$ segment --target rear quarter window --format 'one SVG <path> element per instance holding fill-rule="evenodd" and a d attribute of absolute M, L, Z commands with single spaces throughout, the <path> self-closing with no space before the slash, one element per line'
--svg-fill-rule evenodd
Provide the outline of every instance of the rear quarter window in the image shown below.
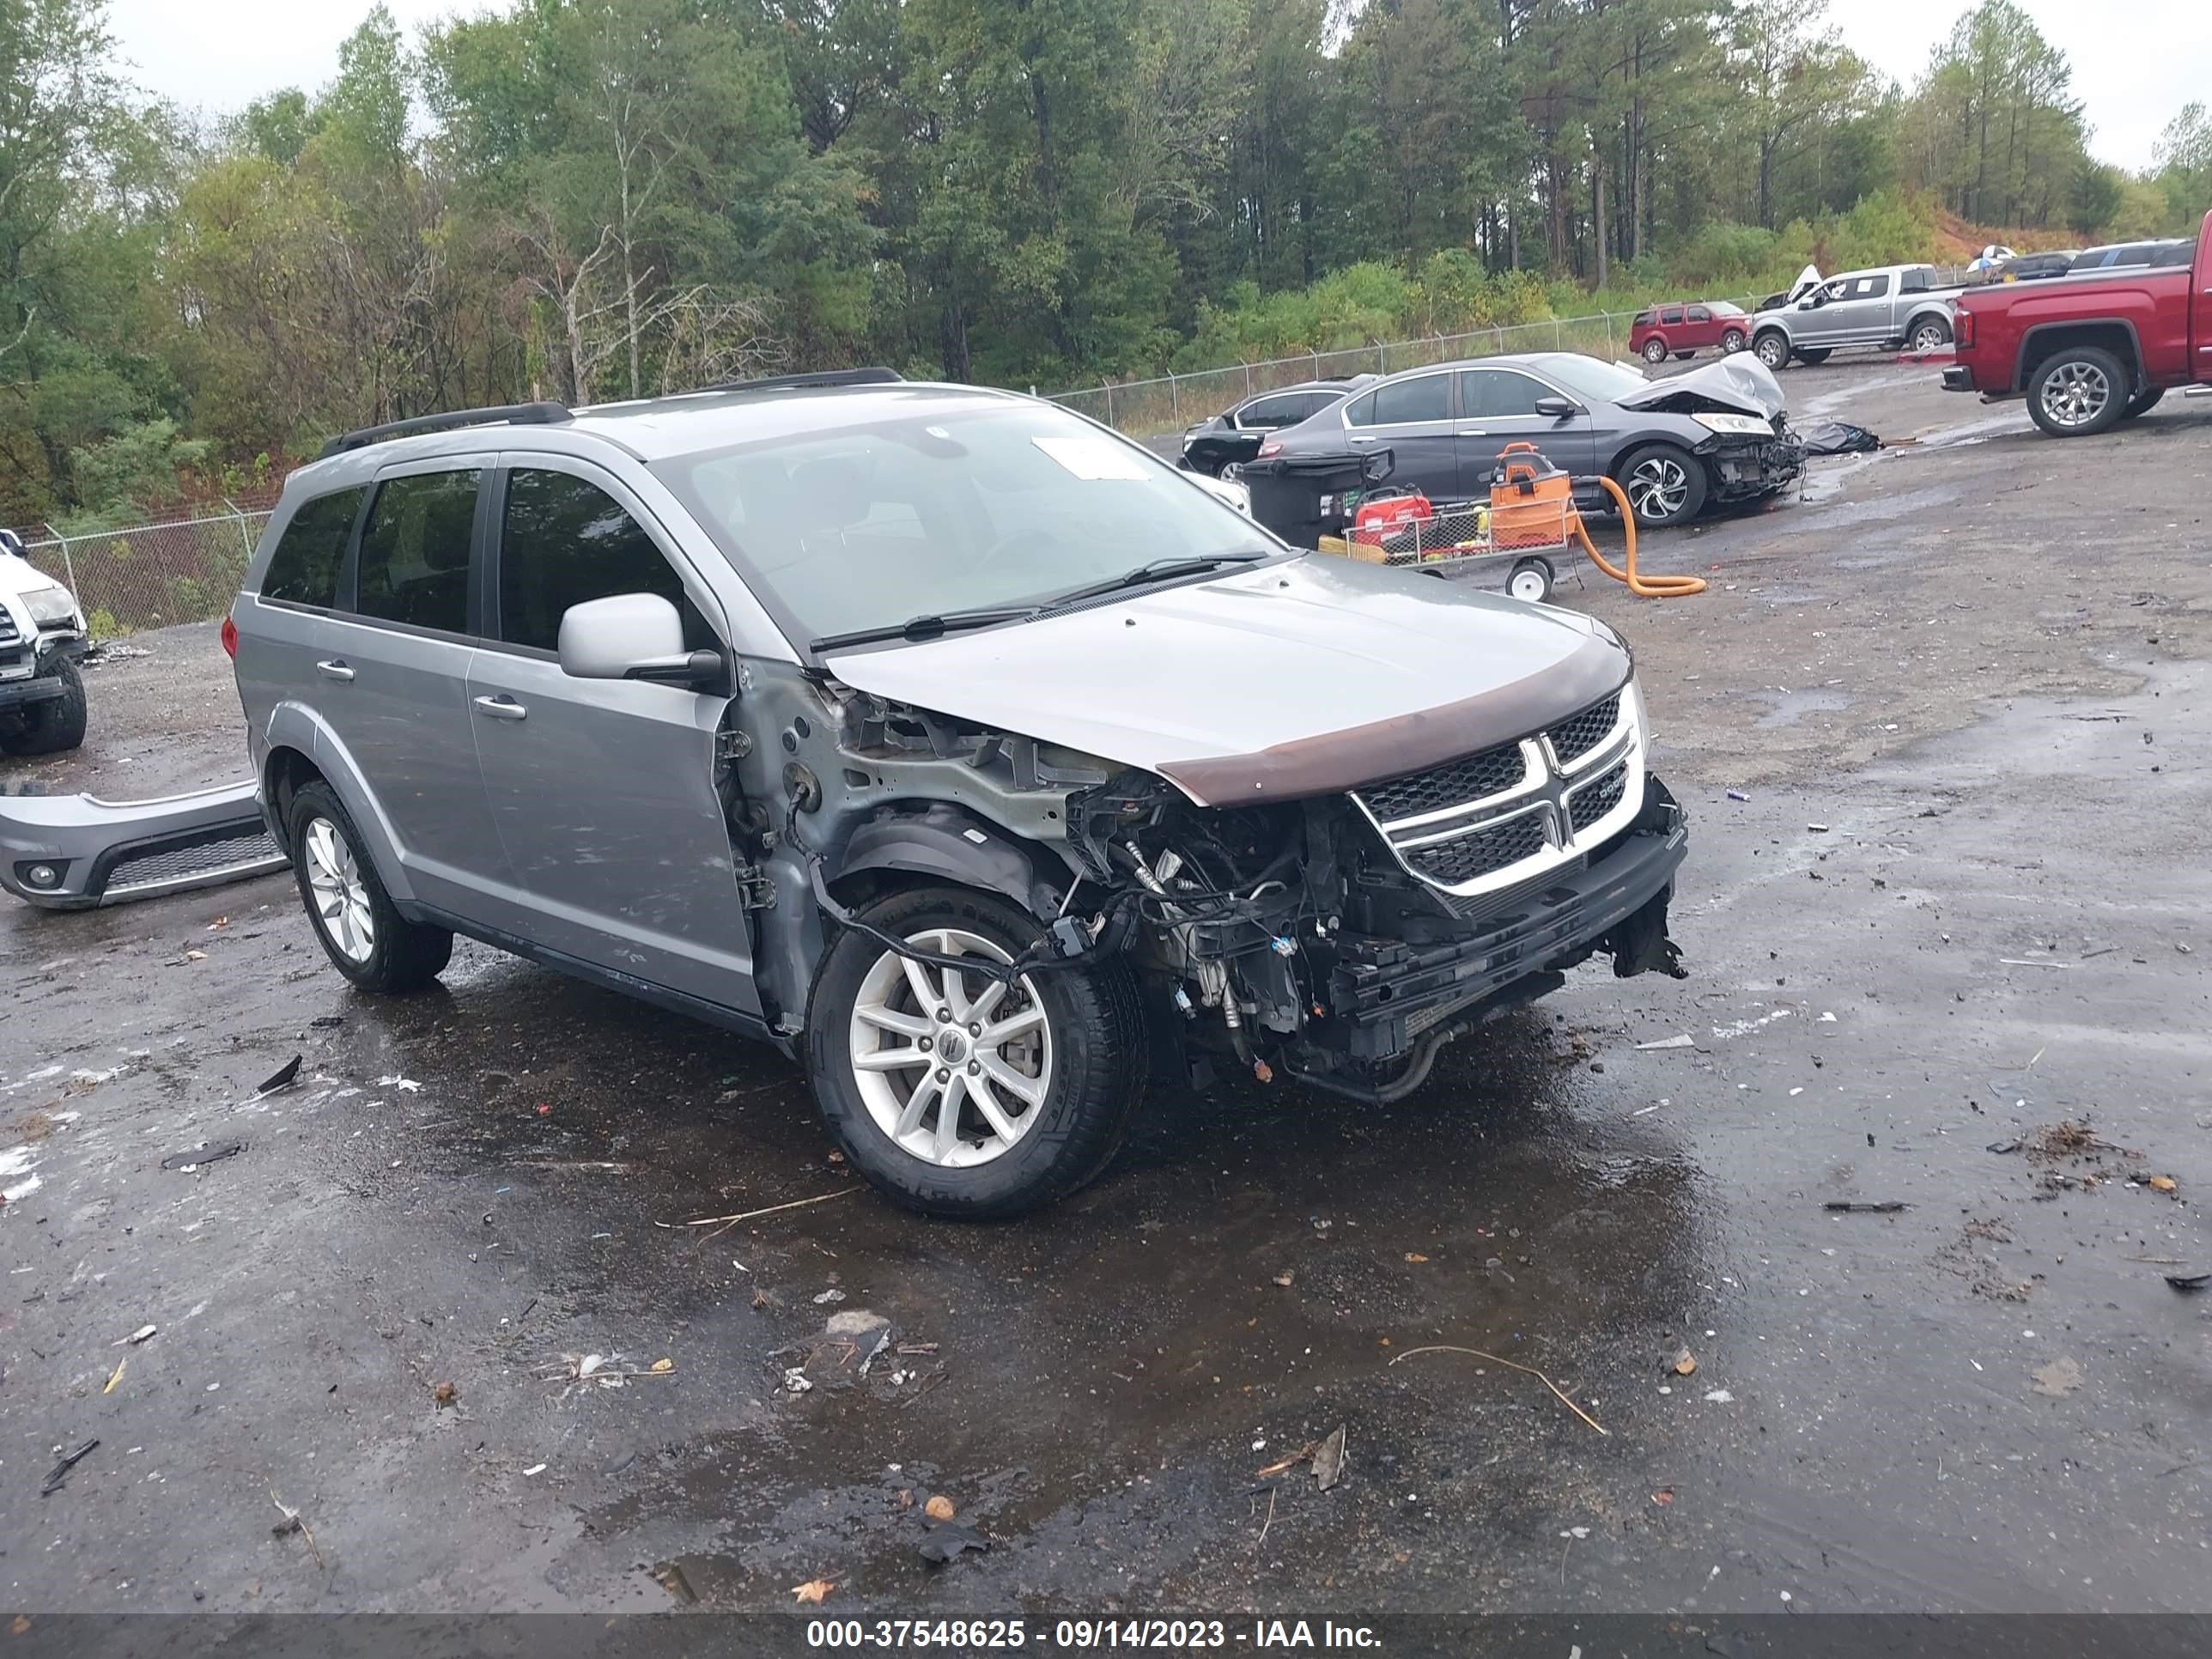
<path fill-rule="evenodd" d="M 362 617 L 453 633 L 467 631 L 469 567 L 479 471 L 470 470 L 404 475 L 386 480 L 380 486 L 362 532 L 358 563 L 356 610 Z"/>
<path fill-rule="evenodd" d="M 302 503 L 281 534 L 261 582 L 261 599 L 327 608 L 335 606 L 344 556 L 366 489 L 354 488 L 317 497 Z"/>

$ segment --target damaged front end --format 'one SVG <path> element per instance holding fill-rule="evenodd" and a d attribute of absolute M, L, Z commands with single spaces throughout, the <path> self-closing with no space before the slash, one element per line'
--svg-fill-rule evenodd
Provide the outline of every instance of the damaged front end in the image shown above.
<path fill-rule="evenodd" d="M 891 863 L 921 874 L 951 876 L 963 859 L 1040 917 L 1039 954 L 1125 957 L 1144 986 L 1162 1061 L 1295 1077 L 1366 1101 L 1391 1101 L 1419 1086 L 1443 1045 L 1501 1012 L 1558 988 L 1568 968 L 1603 953 L 1619 975 L 1681 971 L 1665 927 L 1674 876 L 1687 850 L 1684 813 L 1645 763 L 1649 731 L 1632 681 L 1546 729 L 1405 775 L 1262 805 L 1203 805 L 1170 777 L 1094 761 L 858 696 L 845 712 L 850 776 L 896 795 L 901 771 L 957 766 L 970 786 L 962 793 L 991 823 L 965 828 L 958 809 L 880 806 L 840 839 L 830 884 L 855 879 L 851 866 Z M 1012 825 L 1034 850 L 1024 864 L 995 831 Z"/>
<path fill-rule="evenodd" d="M 1692 452 L 1708 463 L 1712 498 L 1723 502 L 1753 499 L 1779 492 L 1801 477 L 1805 468 L 1806 447 L 1789 425 L 1784 396 L 1772 373 L 1753 357 L 1740 354 L 1659 381 L 1620 399 L 1623 408 L 1686 416 L 1709 434 L 1692 446 Z"/>

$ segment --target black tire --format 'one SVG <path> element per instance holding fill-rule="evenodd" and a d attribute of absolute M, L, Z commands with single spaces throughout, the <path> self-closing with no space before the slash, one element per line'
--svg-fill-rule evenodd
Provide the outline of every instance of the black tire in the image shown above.
<path fill-rule="evenodd" d="M 1630 453 L 1620 464 L 1615 477 L 1629 496 L 1638 528 L 1660 528 L 1684 523 L 1696 517 L 1705 506 L 1710 484 L 1705 464 L 1680 446 L 1662 442 L 1643 445 Z M 1650 468 L 1651 477 L 1639 479 L 1639 472 Z"/>
<path fill-rule="evenodd" d="M 2097 346 L 2065 346 L 2041 362 L 2029 380 L 2028 402 L 2032 419 L 2048 434 L 2059 437 L 2081 437 L 2098 434 L 2111 428 L 2124 417 L 2133 379 L 2113 354 Z"/>
<path fill-rule="evenodd" d="M 1742 331 L 1738 329 L 1731 329 L 1723 332 L 1720 343 L 1723 352 L 1727 355 L 1733 355 L 1744 349 L 1747 343 L 1747 337 Z"/>
<path fill-rule="evenodd" d="M 296 884 L 313 928 L 333 964 L 349 982 L 368 992 L 398 994 L 420 990 L 432 982 L 450 960 L 454 938 L 448 930 L 410 921 L 399 915 L 366 851 L 365 845 L 347 811 L 326 783 L 318 781 L 300 787 L 294 797 L 286 828 Z M 365 956 L 356 957 L 340 946 L 322 912 L 311 878 L 308 835 L 318 823 L 327 824 L 349 852 L 365 898 L 372 939 Z"/>
<path fill-rule="evenodd" d="M 1681 349 L 1674 352 L 1674 356 L 1678 361 L 1686 361 L 1693 358 L 1696 355 L 1694 349 Z"/>
<path fill-rule="evenodd" d="M 1663 339 L 1654 337 L 1647 341 L 1640 353 L 1646 362 L 1655 367 L 1665 362 L 1669 353 Z"/>
<path fill-rule="evenodd" d="M 1911 325 L 1906 343 L 1913 350 L 1926 351 L 1936 349 L 1951 343 L 1953 338 L 1952 330 L 1947 322 L 1942 319 L 1930 317 L 1917 319 Z"/>
<path fill-rule="evenodd" d="M 86 734 L 88 713 L 85 687 L 76 663 L 57 655 L 39 671 L 39 678 L 57 678 L 62 686 L 62 696 L 20 706 L 12 730 L 0 729 L 0 750 L 15 756 L 40 756 L 72 751 L 81 745 Z"/>
<path fill-rule="evenodd" d="M 2120 418 L 2124 421 L 2137 418 L 2156 405 L 2165 395 L 2165 388 L 2152 388 L 2137 394 L 2124 408 Z"/>
<path fill-rule="evenodd" d="M 1810 349 L 1794 349 L 1795 356 L 1808 366 L 1816 366 L 1827 361 L 1832 354 L 1833 348 L 1814 348 Z"/>
<path fill-rule="evenodd" d="M 1127 966 L 1117 959 L 1087 967 L 1051 969 L 1030 976 L 1052 1047 L 1052 1075 L 1043 1099 L 1022 1114 L 1023 1133 L 990 1161 L 951 1168 L 903 1149 L 872 1114 L 852 1058 L 854 1010 L 885 949 L 865 933 L 846 928 L 825 953 L 811 992 L 805 1061 L 824 1121 L 856 1170 L 896 1205 L 938 1218 L 982 1220 L 1015 1217 L 1054 1204 L 1094 1179 L 1111 1160 L 1140 1101 L 1147 1055 L 1137 987 Z M 986 939 L 1012 958 L 1030 946 L 1042 929 L 1035 918 L 1001 898 L 967 889 L 933 884 L 890 895 L 859 912 L 870 926 L 902 939 L 948 927 Z M 884 1073 L 887 1091 L 924 1081 L 927 1067 Z M 973 999 L 985 989 L 980 975 L 967 975 L 964 994 Z M 960 1126 L 981 1122 L 972 1103 L 963 1108 Z M 957 1020 L 932 1028 L 962 1038 Z"/>
<path fill-rule="evenodd" d="M 1780 329 L 1761 330 L 1753 339 L 1753 349 L 1759 360 L 1771 370 L 1778 373 L 1790 363 L 1792 353 L 1788 336 Z"/>

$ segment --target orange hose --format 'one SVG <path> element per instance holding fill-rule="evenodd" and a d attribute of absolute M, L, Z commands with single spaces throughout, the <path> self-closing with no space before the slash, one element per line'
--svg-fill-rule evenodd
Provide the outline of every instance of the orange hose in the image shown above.
<path fill-rule="evenodd" d="M 1708 583 L 1701 577 L 1673 575 L 1640 576 L 1636 567 L 1637 531 L 1635 514 L 1624 489 L 1610 477 L 1601 474 L 1596 480 L 1614 499 L 1621 513 L 1626 535 L 1625 568 L 1613 565 L 1596 549 L 1578 514 L 1575 519 L 1575 531 L 1587 556 L 1605 574 L 1626 585 L 1632 592 L 1642 597 L 1686 597 L 1706 592 Z"/>

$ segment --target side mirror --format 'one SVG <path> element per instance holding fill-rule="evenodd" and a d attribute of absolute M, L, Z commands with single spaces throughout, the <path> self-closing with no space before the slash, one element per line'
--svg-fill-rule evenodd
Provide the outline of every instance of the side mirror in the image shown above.
<path fill-rule="evenodd" d="M 682 617 L 674 605 L 657 595 L 641 592 L 611 596 L 569 607 L 563 614 L 558 635 L 558 657 L 562 672 L 572 678 L 608 680 L 638 679 L 699 687 L 711 683 L 724 672 L 723 659 L 716 651 L 686 651 Z"/>
<path fill-rule="evenodd" d="M 1581 405 L 1570 398 L 1554 396 L 1539 398 L 1534 404 L 1536 414 L 1557 419 L 1566 419 L 1582 412 Z"/>

